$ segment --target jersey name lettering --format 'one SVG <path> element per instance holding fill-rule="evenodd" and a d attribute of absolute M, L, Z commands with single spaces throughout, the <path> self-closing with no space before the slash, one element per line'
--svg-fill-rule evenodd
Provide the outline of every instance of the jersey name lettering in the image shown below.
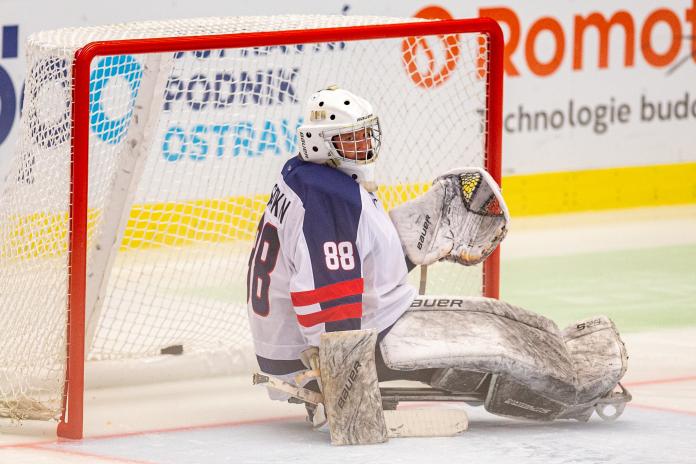
<path fill-rule="evenodd" d="M 268 206 L 267 211 L 268 211 L 279 219 L 279 220 L 282 225 L 286 213 L 291 204 L 291 203 L 280 190 L 276 184 L 273 188 L 269 201 L 267 204 Z"/>

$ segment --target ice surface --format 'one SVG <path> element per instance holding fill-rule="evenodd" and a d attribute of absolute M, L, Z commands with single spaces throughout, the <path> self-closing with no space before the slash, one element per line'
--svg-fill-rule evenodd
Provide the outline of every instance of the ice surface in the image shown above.
<path fill-rule="evenodd" d="M 392 439 L 387 443 L 379 445 L 341 447 L 330 446 L 327 433 L 311 430 L 308 424 L 297 418 L 254 424 L 229 426 L 103 439 L 89 439 L 82 442 L 52 445 L 64 451 L 161 464 L 304 463 L 314 462 L 331 463 L 343 462 L 360 463 L 424 463 L 444 460 L 465 463 L 517 463 L 522 462 L 590 464 L 603 463 L 696 463 L 696 415 L 642 409 L 628 406 L 622 417 L 613 424 L 594 417 L 589 423 L 569 422 L 539 423 L 515 421 L 490 415 L 481 408 L 466 408 L 470 416 L 470 430 L 457 437 Z"/>

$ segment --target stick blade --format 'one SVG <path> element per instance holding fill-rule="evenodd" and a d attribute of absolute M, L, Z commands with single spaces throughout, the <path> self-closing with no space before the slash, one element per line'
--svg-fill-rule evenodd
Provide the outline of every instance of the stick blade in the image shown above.
<path fill-rule="evenodd" d="M 439 437 L 454 436 L 468 430 L 468 416 L 464 410 L 454 409 L 430 409 L 418 409 L 388 410 L 384 411 L 384 415 L 389 438 L 414 437 Z"/>

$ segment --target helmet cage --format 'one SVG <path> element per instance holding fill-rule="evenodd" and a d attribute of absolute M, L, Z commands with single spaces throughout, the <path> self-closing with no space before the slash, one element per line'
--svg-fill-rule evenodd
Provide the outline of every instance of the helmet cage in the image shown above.
<path fill-rule="evenodd" d="M 324 129 L 321 134 L 327 147 L 329 158 L 340 163 L 345 163 L 357 165 L 365 165 L 375 162 L 378 156 L 381 145 L 381 129 L 378 116 L 370 116 L 356 123 Z M 353 156 L 347 155 L 348 152 Z"/>

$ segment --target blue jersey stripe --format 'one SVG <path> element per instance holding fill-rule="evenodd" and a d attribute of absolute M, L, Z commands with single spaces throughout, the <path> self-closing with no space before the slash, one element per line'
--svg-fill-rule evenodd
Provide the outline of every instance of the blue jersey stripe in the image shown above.
<path fill-rule="evenodd" d="M 361 259 L 356 242 L 362 207 L 362 202 L 359 185 L 347 175 L 335 169 L 322 165 L 306 162 L 298 158 L 293 158 L 287 162 L 282 171 L 285 183 L 295 192 L 302 202 L 304 209 L 303 233 L 309 251 L 315 288 L 362 277 Z M 327 331 L 360 329 L 360 318 L 330 322 L 325 325 Z M 321 303 L 322 310 L 337 306 L 335 302 Z M 362 302 L 362 295 L 357 295 L 351 302 Z"/>
<path fill-rule="evenodd" d="M 355 330 L 359 330 L 361 327 L 361 319 L 357 318 L 352 318 L 339 321 L 334 321 L 325 323 L 325 328 L 326 332 L 340 331 Z"/>

